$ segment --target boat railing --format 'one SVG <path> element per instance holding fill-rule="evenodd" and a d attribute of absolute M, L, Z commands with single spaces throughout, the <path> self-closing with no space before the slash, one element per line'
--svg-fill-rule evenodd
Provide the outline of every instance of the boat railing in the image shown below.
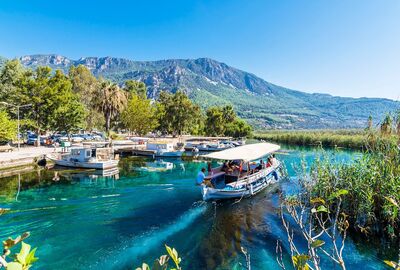
<path fill-rule="evenodd" d="M 280 166 L 280 162 L 278 160 L 273 166 L 263 169 L 258 172 L 245 176 L 244 177 L 239 179 L 240 180 L 235 183 L 237 184 L 246 183 L 250 183 L 255 181 L 262 177 L 264 177 L 271 173 L 272 171 L 276 169 Z"/>

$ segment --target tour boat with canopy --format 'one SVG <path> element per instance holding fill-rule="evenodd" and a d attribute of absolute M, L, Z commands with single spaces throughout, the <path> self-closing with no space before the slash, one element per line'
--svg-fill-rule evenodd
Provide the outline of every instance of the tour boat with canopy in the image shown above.
<path fill-rule="evenodd" d="M 280 149 L 279 145 L 268 143 L 257 143 L 237 147 L 209 154 L 204 156 L 206 158 L 221 160 L 225 161 L 224 165 L 216 168 L 211 168 L 204 180 L 205 180 L 201 187 L 202 196 L 205 201 L 210 200 L 233 199 L 247 197 L 251 196 L 261 191 L 270 185 L 277 182 L 280 176 L 281 163 L 273 155 L 268 158 L 268 162 L 264 162 L 267 156 L 272 154 Z M 229 162 L 235 165 L 226 165 Z"/>

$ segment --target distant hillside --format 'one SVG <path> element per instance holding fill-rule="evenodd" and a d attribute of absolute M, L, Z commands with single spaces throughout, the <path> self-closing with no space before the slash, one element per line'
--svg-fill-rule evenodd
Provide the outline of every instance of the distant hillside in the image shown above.
<path fill-rule="evenodd" d="M 324 94 L 310 94 L 285 88 L 268 82 L 250 73 L 239 70 L 217 61 L 208 58 L 190 59 L 180 59 L 153 61 L 134 61 L 126 59 L 109 57 L 87 57 L 77 60 L 73 60 L 57 55 L 32 55 L 19 58 L 25 67 L 34 68 L 40 65 L 47 65 L 55 69 L 63 69 L 66 73 L 71 65 L 85 65 L 97 76 L 102 76 L 122 84 L 125 80 L 132 79 L 143 81 L 148 87 L 148 96 L 154 98 L 163 90 L 174 92 L 180 89 L 184 90 L 194 101 L 204 107 L 216 104 L 223 104 L 232 103 L 241 117 L 246 119 L 257 127 L 290 128 L 344 128 L 365 127 L 368 116 L 370 115 L 379 120 L 388 112 L 396 110 L 400 103 L 388 99 L 372 98 L 350 98 L 336 97 Z"/>

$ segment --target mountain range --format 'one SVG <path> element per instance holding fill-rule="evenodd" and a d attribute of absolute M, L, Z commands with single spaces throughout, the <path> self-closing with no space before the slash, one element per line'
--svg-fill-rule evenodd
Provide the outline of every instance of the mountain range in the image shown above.
<path fill-rule="evenodd" d="M 71 65 L 83 65 L 89 68 L 95 76 L 101 76 L 121 84 L 130 79 L 143 81 L 148 87 L 148 96 L 155 99 L 161 91 L 175 92 L 182 89 L 197 103 L 204 108 L 214 105 L 232 104 L 240 117 L 244 118 L 257 128 L 281 128 L 292 129 L 329 128 L 356 128 L 365 127 L 368 118 L 371 114 L 376 121 L 380 121 L 386 113 L 396 111 L 399 107 L 400 103 L 389 99 L 377 98 L 352 98 L 332 96 L 327 94 L 312 94 L 290 89 L 276 85 L 262 79 L 251 73 L 240 70 L 209 58 L 187 59 L 177 59 L 153 61 L 135 61 L 127 59 L 111 57 L 86 57 L 74 60 L 58 55 L 29 55 L 18 58 L 25 67 L 32 68 L 43 65 L 68 72 Z"/>

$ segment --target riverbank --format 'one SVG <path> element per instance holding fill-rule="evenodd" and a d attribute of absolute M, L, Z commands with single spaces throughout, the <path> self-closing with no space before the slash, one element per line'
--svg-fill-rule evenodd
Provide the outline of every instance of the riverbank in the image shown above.
<path fill-rule="evenodd" d="M 11 152 L 0 152 L 0 170 L 2 170 L 19 167 L 28 166 L 34 164 L 39 160 L 44 158 L 48 154 L 52 153 L 56 151 L 61 151 L 61 148 L 47 147 L 35 147 L 22 147 L 20 150 L 16 149 Z"/>
<path fill-rule="evenodd" d="M 364 148 L 367 142 L 366 135 L 364 130 L 307 130 L 297 131 L 286 130 L 282 131 L 261 131 L 254 134 L 254 139 L 263 140 L 293 145 L 308 146 L 339 147 L 358 150 Z"/>

